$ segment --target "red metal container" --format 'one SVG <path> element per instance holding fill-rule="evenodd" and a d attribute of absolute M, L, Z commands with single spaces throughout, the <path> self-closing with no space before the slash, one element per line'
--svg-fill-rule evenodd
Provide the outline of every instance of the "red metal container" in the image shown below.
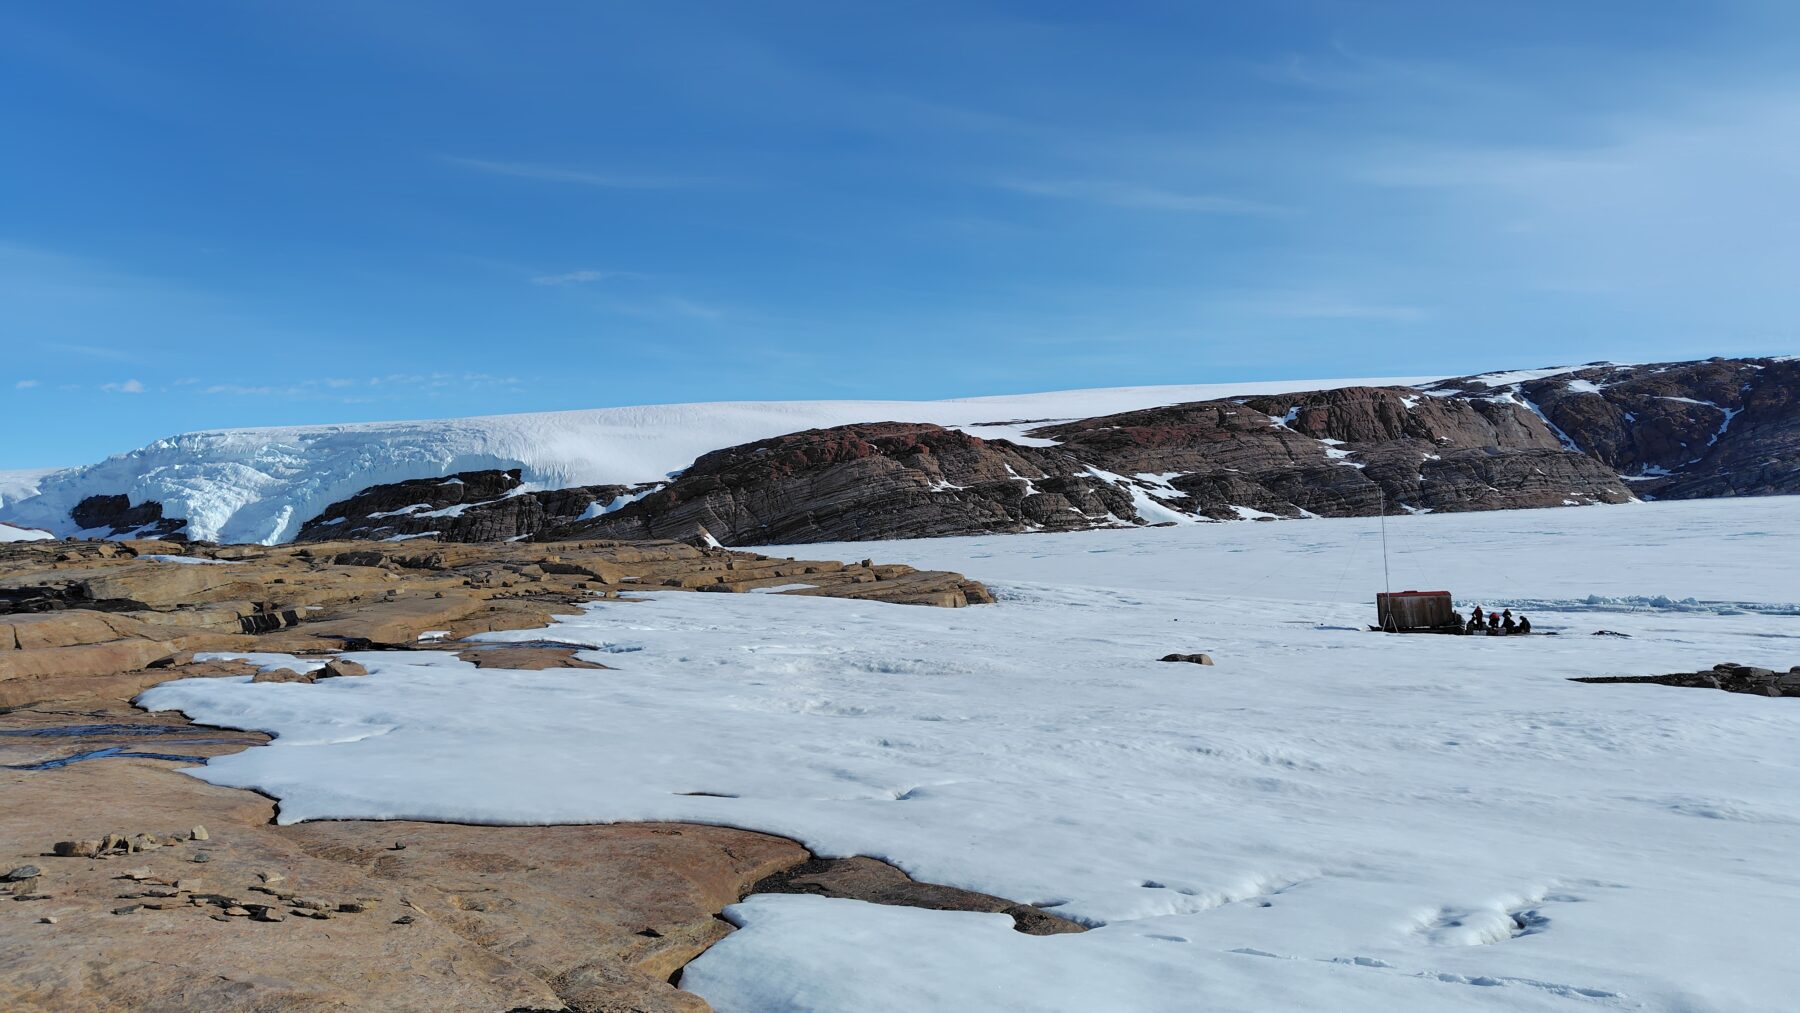
<path fill-rule="evenodd" d="M 1455 621 L 1452 596 L 1448 591 L 1408 591 L 1377 594 L 1378 624 L 1384 630 L 1428 629 L 1447 626 Z"/>

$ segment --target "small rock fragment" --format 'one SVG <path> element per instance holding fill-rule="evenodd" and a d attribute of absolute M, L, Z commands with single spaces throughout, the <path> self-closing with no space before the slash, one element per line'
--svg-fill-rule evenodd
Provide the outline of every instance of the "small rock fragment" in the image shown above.
<path fill-rule="evenodd" d="M 1184 662 L 1208 666 L 1212 666 L 1214 662 L 1210 655 L 1204 653 L 1186 654 L 1175 653 L 1164 656 L 1160 660 L 1164 662 Z"/>
<path fill-rule="evenodd" d="M 230 921 L 231 917 L 225 914 L 214 914 L 210 916 L 213 920 L 222 921 Z"/>
<path fill-rule="evenodd" d="M 141 881 L 151 878 L 151 873 L 148 867 L 136 867 L 121 874 L 120 878 L 128 879 L 134 881 Z"/>
<path fill-rule="evenodd" d="M 117 915 L 127 915 L 137 911 L 143 906 L 138 904 L 133 904 L 116 908 L 112 910 L 112 914 Z"/>
<path fill-rule="evenodd" d="M 39 919 L 39 924 L 46 924 L 53 925 L 58 922 L 58 918 L 55 916 L 44 916 Z"/>
<path fill-rule="evenodd" d="M 38 882 L 38 877 L 34 875 L 13 880 L 13 895 L 15 899 L 27 899 L 35 893 Z"/>
<path fill-rule="evenodd" d="M 232 905 L 223 909 L 223 914 L 227 916 L 238 917 L 247 916 L 251 914 L 250 910 L 242 906 Z"/>
<path fill-rule="evenodd" d="M 261 881 L 266 884 L 270 884 L 284 881 L 286 878 L 284 874 L 277 872 L 262 872 L 257 875 Z"/>
<path fill-rule="evenodd" d="M 67 841 L 57 842 L 52 849 L 54 854 L 61 857 L 84 857 L 89 858 L 96 857 L 101 851 L 100 841 Z"/>
<path fill-rule="evenodd" d="M 368 910 L 368 906 L 365 902 L 358 900 L 340 902 L 336 909 L 342 913 L 362 913 Z"/>
<path fill-rule="evenodd" d="M 191 862 L 204 864 L 210 861 L 210 853 L 206 852 L 198 852 L 191 858 Z"/>
<path fill-rule="evenodd" d="M 415 919 L 413 915 L 403 915 L 396 919 L 392 924 L 403 925 L 409 925 L 414 923 Z"/>
<path fill-rule="evenodd" d="M 196 825 L 190 832 L 189 839 L 196 841 L 204 841 L 209 840 L 209 834 L 204 826 Z"/>
<path fill-rule="evenodd" d="M 14 882 L 29 879 L 34 879 L 40 875 L 40 869 L 32 865 L 24 865 L 15 868 L 6 873 L 1 879 Z"/>

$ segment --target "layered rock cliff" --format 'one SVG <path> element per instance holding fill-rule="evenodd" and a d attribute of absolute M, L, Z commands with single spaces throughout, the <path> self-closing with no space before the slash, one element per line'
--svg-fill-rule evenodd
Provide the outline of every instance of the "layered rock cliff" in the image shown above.
<path fill-rule="evenodd" d="M 1630 496 L 1618 476 L 1591 458 L 1565 450 L 1547 424 L 1525 408 L 1488 399 L 1432 398 L 1409 388 L 1348 388 L 1339 390 L 1180 405 L 1047 426 L 1028 433 L 1041 447 L 980 438 L 930 425 L 890 422 L 803 432 L 707 454 L 666 487 L 609 514 L 547 532 L 540 537 L 694 537 L 702 530 L 728 544 L 784 543 L 1078 528 L 1262 516 L 1342 516 L 1397 511 L 1500 509 L 1625 501 Z"/>
<path fill-rule="evenodd" d="M 1477 377 L 1448 381 L 1435 388 L 1468 397 L 1509 400 L 1527 405 L 1557 427 L 1567 444 L 1628 478 L 1639 496 L 1672 499 L 1800 493 L 1800 357 L 1723 359 L 1638 366 L 1602 364 L 1539 378 Z"/>

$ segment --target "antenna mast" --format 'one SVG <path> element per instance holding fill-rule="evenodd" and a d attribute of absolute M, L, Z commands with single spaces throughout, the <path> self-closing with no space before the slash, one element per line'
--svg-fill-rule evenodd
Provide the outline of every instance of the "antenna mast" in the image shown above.
<path fill-rule="evenodd" d="M 1378 492 L 1380 496 L 1380 525 L 1384 575 L 1384 590 L 1391 596 L 1391 579 L 1389 573 L 1388 553 L 1385 523 L 1385 490 L 1378 485 Z"/>

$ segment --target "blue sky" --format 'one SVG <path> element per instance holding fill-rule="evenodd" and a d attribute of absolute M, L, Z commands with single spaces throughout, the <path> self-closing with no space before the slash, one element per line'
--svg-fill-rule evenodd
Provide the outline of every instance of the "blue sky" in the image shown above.
<path fill-rule="evenodd" d="M 688 400 L 953 396 L 1102 385 L 1461 372 L 1551 363 L 1795 352 L 1800 321 L 1800 75 L 1791 58 L 1800 5 L 1780 2 L 1666 2 L 850 3 L 83 2 L 0 2 L 0 127 L 0 420 L 0 468 L 76 464 L 193 428 L 421 417 Z"/>

